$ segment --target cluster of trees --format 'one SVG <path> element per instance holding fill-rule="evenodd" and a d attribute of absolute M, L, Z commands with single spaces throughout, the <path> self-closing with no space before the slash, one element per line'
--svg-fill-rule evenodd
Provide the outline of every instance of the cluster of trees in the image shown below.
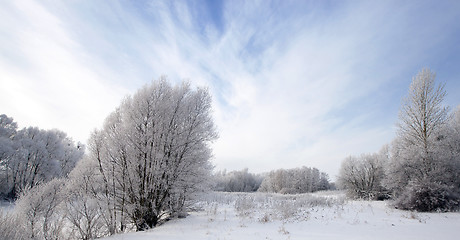
<path fill-rule="evenodd" d="M 0 197 L 13 200 L 16 199 L 21 192 L 47 182 L 55 178 L 66 177 L 75 166 L 78 161 L 83 157 L 84 151 L 84 146 L 79 143 L 77 144 L 63 132 L 58 130 L 43 130 L 36 127 L 30 127 L 19 130 L 17 124 L 12 118 L 2 114 L 0 117 Z"/>
<path fill-rule="evenodd" d="M 404 100 L 400 111 L 398 127 L 398 134 L 389 147 L 379 154 L 365 155 L 361 157 L 350 157 L 343 162 L 338 180 L 342 187 L 347 189 L 351 196 L 361 198 L 373 198 L 385 195 L 395 200 L 395 206 L 404 209 L 423 211 L 451 210 L 458 209 L 460 202 L 460 107 L 453 114 L 449 114 L 449 109 L 442 105 L 446 92 L 443 85 L 435 85 L 435 73 L 427 69 L 424 69 L 414 77 L 408 95 Z"/>
<path fill-rule="evenodd" d="M 69 166 L 66 156 L 70 155 L 66 148 L 60 150 L 52 140 L 55 132 L 45 132 L 31 136 L 31 130 L 25 128 L 24 133 L 5 134 L 10 129 L 15 129 L 11 119 L 2 117 L 2 136 L 6 136 L 14 142 L 18 139 L 45 139 L 25 154 L 19 151 L 25 160 L 34 161 L 43 155 L 50 156 L 46 161 L 58 161 L 60 168 L 50 172 L 50 167 L 56 167 L 54 162 L 42 163 L 33 172 L 38 172 L 36 180 L 26 183 L 28 190 L 21 193 L 17 201 L 14 216 L 8 216 L 8 222 L 0 215 L 0 222 L 8 223 L 0 227 L 0 239 L 92 239 L 134 229 L 138 231 L 154 227 L 160 221 L 173 217 L 185 216 L 185 207 L 202 191 L 209 188 L 212 166 L 210 162 L 211 155 L 210 142 L 216 139 L 217 135 L 211 115 L 211 97 L 207 90 L 202 88 L 192 89 L 189 83 L 172 86 L 165 79 L 161 78 L 124 99 L 119 107 L 106 118 L 103 128 L 94 131 L 88 142 L 88 153 L 73 167 L 82 154 Z M 13 154 L 5 154 L 2 150 L 2 175 L 8 175 L 10 179 L 13 166 Z M 30 171 L 30 165 L 27 161 L 25 166 L 20 165 L 22 171 Z M 42 176 L 52 180 L 45 183 Z M 69 142 L 65 142 L 65 146 L 74 146 Z M 25 141 L 20 146 L 28 146 Z"/>
<path fill-rule="evenodd" d="M 225 170 L 217 172 L 214 176 L 214 183 L 213 190 L 217 191 L 232 192 L 256 192 L 259 188 L 261 184 L 264 177 L 259 174 L 249 173 L 247 168 L 240 171 L 232 171 L 227 173 Z"/>
<path fill-rule="evenodd" d="M 320 172 L 317 168 L 311 168 L 303 166 L 305 167 L 290 169 L 279 169 L 275 171 L 272 171 L 266 175 L 262 182 L 258 191 L 263 192 L 271 192 L 287 194 L 292 194 L 312 192 L 323 190 L 327 190 L 331 188 L 328 175 L 324 172 Z"/>
<path fill-rule="evenodd" d="M 214 183 L 212 189 L 216 191 L 235 192 L 267 192 L 287 194 L 296 194 L 327 190 L 335 188 L 334 184 L 329 182 L 329 178 L 327 174 L 318 170 L 317 168 L 311 168 L 303 166 L 304 167 L 292 169 L 282 169 L 274 170 L 268 173 L 256 174 L 248 172 L 247 168 L 240 171 L 232 171 L 227 173 L 225 170 L 217 172 L 213 176 Z"/>

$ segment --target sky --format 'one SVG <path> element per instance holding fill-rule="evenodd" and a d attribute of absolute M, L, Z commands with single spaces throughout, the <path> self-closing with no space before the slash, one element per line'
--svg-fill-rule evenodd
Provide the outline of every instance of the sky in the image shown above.
<path fill-rule="evenodd" d="M 235 0 L 221 1 L 92 1 L 88 0 L 50 1 L 19 1 L 1 1 L 0 8 L 0 113 L 13 117 L 20 127 L 37 126 L 43 129 L 61 129 L 76 141 L 85 142 L 93 130 L 102 127 L 104 120 L 120 103 L 123 98 L 164 75 L 174 84 L 187 80 L 194 86 L 209 88 L 213 101 L 213 115 L 220 137 L 212 145 L 215 170 L 239 170 L 245 168 L 252 172 L 259 173 L 282 168 L 315 167 L 335 178 L 342 160 L 348 156 L 376 152 L 396 136 L 398 113 L 402 98 L 407 94 L 412 77 L 426 67 L 435 72 L 437 81 L 444 84 L 448 94 L 444 103 L 454 110 L 460 102 L 460 1 L 426 1 L 422 0 L 396 1 L 340 1 L 336 0 L 312 1 L 239 1 Z"/>

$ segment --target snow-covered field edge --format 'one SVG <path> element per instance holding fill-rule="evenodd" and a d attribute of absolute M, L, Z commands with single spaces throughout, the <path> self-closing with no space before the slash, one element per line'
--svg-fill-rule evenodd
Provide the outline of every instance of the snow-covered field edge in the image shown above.
<path fill-rule="evenodd" d="M 342 192 L 331 191 L 311 194 L 289 195 L 262 193 L 231 193 L 213 192 L 204 196 L 195 203 L 188 217 L 184 219 L 174 219 L 154 228 L 144 232 L 136 232 L 116 235 L 106 238 L 111 240 L 150 239 L 292 239 L 424 239 L 457 239 L 458 229 L 460 225 L 460 213 L 419 213 L 394 209 L 388 201 L 350 201 L 345 198 Z"/>

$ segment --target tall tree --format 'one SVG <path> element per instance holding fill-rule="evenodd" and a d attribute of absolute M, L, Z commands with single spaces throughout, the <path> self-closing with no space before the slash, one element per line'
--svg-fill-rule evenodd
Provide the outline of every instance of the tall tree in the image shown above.
<path fill-rule="evenodd" d="M 398 122 L 399 135 L 406 145 L 413 145 L 421 154 L 420 162 L 423 174 L 430 170 L 432 163 L 432 155 L 434 148 L 437 135 L 447 121 L 448 112 L 448 108 L 442 105 L 444 99 L 446 95 L 446 91 L 444 89 L 444 85 L 439 84 L 435 85 L 435 74 L 428 69 L 424 69 L 413 78 L 408 95 L 403 102 L 399 116 L 399 124 Z"/>
<path fill-rule="evenodd" d="M 217 136 L 211 114 L 211 98 L 207 90 L 200 88 L 193 90 L 188 82 L 173 87 L 163 78 L 144 87 L 131 97 L 127 97 L 116 111 L 107 118 L 103 129 L 94 133 L 89 142 L 90 157 L 98 166 L 97 172 L 103 184 L 102 190 L 106 200 L 108 208 L 113 209 L 110 219 L 117 219 L 117 215 L 127 214 L 138 230 L 142 230 L 155 226 L 162 216 L 180 212 L 185 202 L 191 198 L 196 190 L 206 179 L 210 175 L 211 167 L 210 161 L 211 151 L 209 145 Z M 113 224 L 118 228 L 122 228 L 123 224 Z"/>
<path fill-rule="evenodd" d="M 453 187 L 454 179 L 447 173 L 453 171 L 452 166 L 446 158 L 438 153 L 443 144 L 443 130 L 447 126 L 448 118 L 448 108 L 442 105 L 446 94 L 443 84 L 435 85 L 435 74 L 428 69 L 424 69 L 413 78 L 408 95 L 403 101 L 399 115 L 398 132 L 398 137 L 394 142 L 392 148 L 392 159 L 389 165 L 386 182 L 386 186 L 393 191 L 396 199 L 396 205 L 402 208 L 423 211 L 431 211 L 439 209 L 449 209 L 453 206 L 458 204 L 457 188 Z"/>

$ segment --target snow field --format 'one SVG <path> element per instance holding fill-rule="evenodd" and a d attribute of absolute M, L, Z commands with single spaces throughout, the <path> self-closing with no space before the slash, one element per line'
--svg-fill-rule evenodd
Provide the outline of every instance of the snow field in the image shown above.
<path fill-rule="evenodd" d="M 148 231 L 123 234 L 117 235 L 107 238 L 112 240 L 149 239 L 309 239 L 424 239 L 457 239 L 460 227 L 460 213 L 418 213 L 398 210 L 391 207 L 388 202 L 364 201 L 346 201 L 342 194 L 335 192 L 325 192 L 327 193 L 292 195 L 253 193 L 211 193 L 195 204 L 195 209 L 186 219 L 175 219 Z"/>

